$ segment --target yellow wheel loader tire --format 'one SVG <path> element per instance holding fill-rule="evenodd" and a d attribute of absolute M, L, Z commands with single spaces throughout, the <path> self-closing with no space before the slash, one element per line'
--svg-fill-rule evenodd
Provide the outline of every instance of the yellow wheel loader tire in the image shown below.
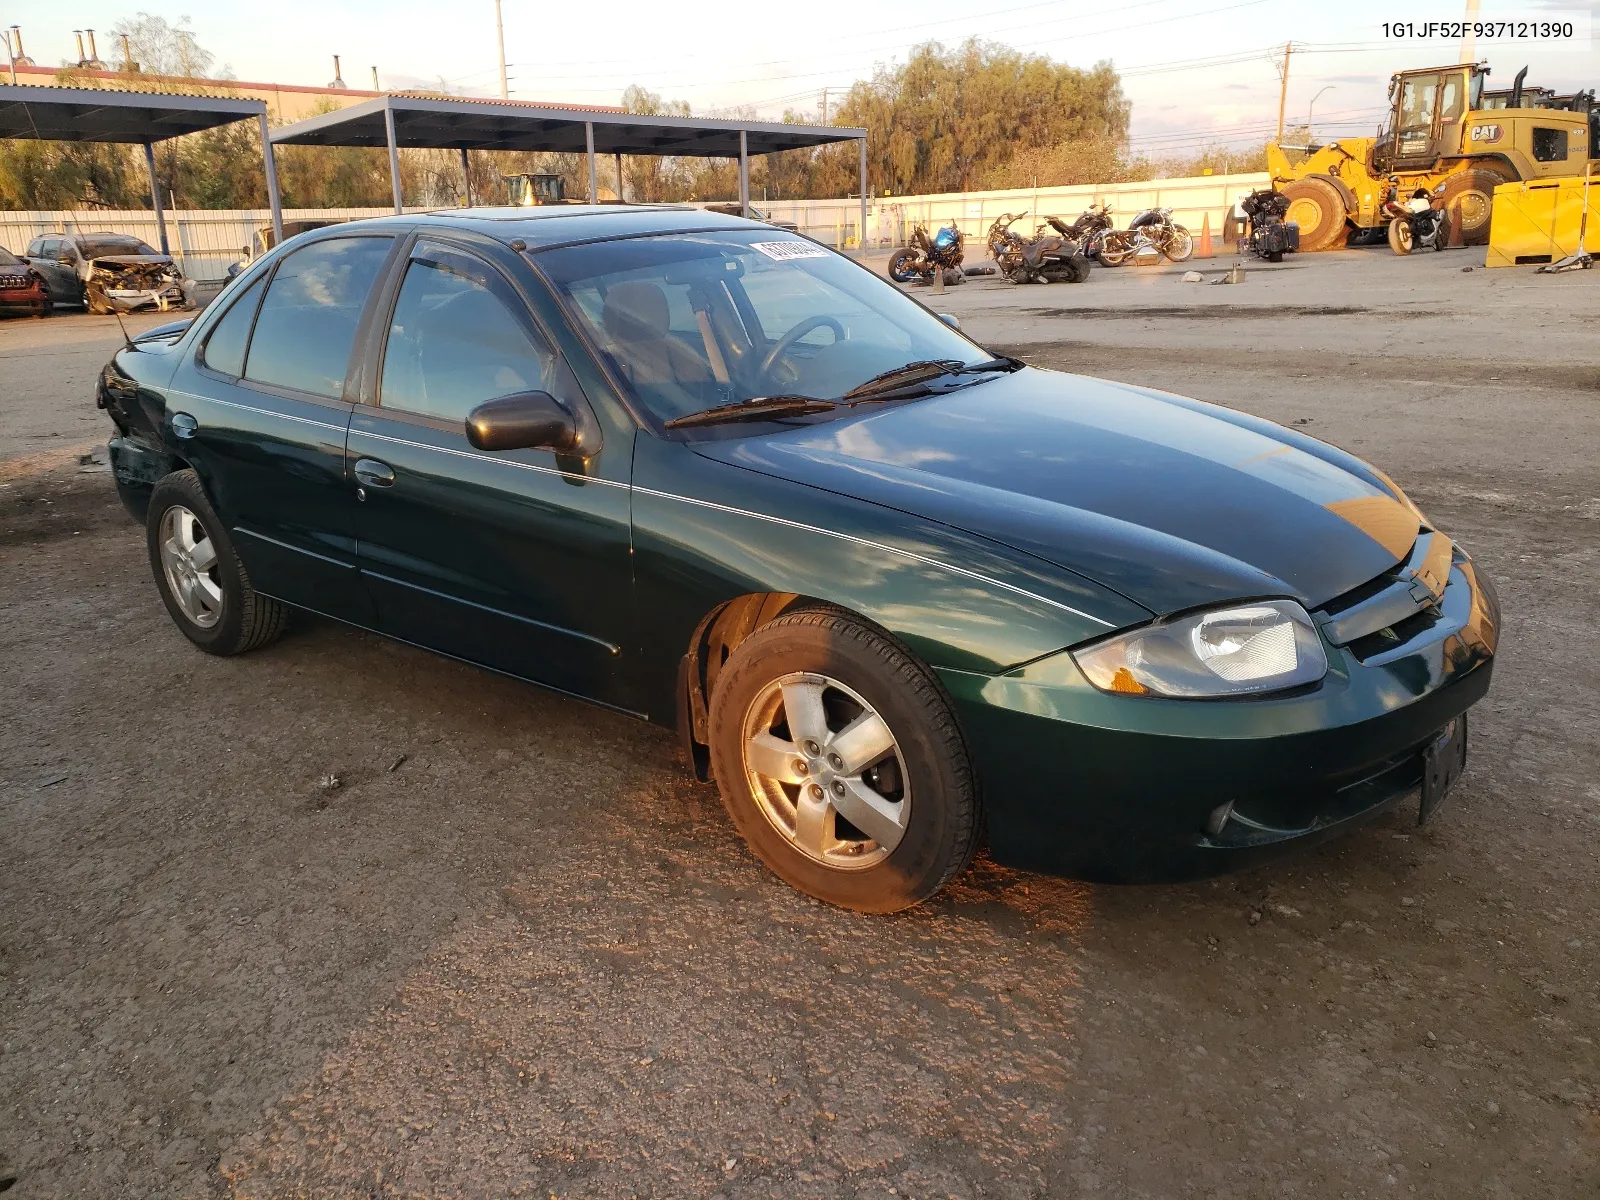
<path fill-rule="evenodd" d="M 1299 248 L 1303 253 L 1336 248 L 1343 245 L 1346 215 L 1343 197 L 1331 181 L 1311 176 L 1289 183 L 1280 190 L 1290 203 L 1284 220 L 1299 224 Z"/>
<path fill-rule="evenodd" d="M 1496 186 L 1509 181 L 1501 173 L 1481 168 L 1471 168 L 1449 177 L 1443 185 L 1442 200 L 1452 226 L 1459 228 L 1463 245 L 1470 246 L 1487 244 L 1489 237 L 1493 193 Z"/>

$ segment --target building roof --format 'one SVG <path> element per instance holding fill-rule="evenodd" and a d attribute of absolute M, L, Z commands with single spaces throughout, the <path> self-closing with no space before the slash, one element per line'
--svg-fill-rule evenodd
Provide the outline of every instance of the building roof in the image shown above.
<path fill-rule="evenodd" d="M 93 142 L 150 143 L 266 114 L 265 101 L 253 98 L 0 84 L 0 137 Z"/>
<path fill-rule="evenodd" d="M 648 116 L 596 109 L 567 109 L 516 102 L 487 101 L 402 94 L 391 94 L 279 128 L 269 135 L 275 144 L 386 147 L 386 110 L 392 111 L 398 147 L 532 151 L 585 152 L 587 125 L 593 126 L 595 152 L 607 154 L 738 157 L 742 130 L 751 155 L 864 138 L 865 129 L 746 121 Z"/>
<path fill-rule="evenodd" d="M 169 76 L 141 73 L 130 74 L 121 70 L 72 67 L 58 68 L 18 64 L 16 69 L 19 76 L 34 76 L 29 82 L 42 86 L 85 87 L 112 90 L 154 90 L 175 94 L 194 92 L 201 88 L 243 93 L 286 92 L 325 96 L 341 100 L 379 97 L 386 93 L 377 90 L 199 77 Z M 593 106 L 595 111 L 622 112 L 621 107 Z M 540 102 L 508 101 L 513 104 L 532 104 L 540 107 Z"/>

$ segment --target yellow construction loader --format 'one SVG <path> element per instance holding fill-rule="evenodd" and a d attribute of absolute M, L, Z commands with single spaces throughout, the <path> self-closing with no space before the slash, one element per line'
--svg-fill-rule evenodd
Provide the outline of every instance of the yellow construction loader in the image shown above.
<path fill-rule="evenodd" d="M 1468 246 L 1488 241 L 1494 188 L 1503 183 L 1583 174 L 1590 161 L 1600 159 L 1600 112 L 1593 89 L 1566 97 L 1523 86 L 1525 67 L 1507 92 L 1484 93 L 1489 68 L 1480 62 L 1395 73 L 1389 87 L 1390 114 L 1386 127 L 1374 138 L 1345 138 L 1317 147 L 1268 144 L 1267 161 L 1273 184 L 1290 201 L 1286 220 L 1298 223 L 1302 252 L 1342 248 L 1351 234 L 1386 227 L 1383 205 L 1392 195 L 1410 196 L 1417 188 L 1439 189 L 1452 226 Z"/>

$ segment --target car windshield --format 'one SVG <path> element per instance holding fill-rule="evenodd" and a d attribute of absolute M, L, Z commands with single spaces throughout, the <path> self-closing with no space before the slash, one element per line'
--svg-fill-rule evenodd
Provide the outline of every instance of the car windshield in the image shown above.
<path fill-rule="evenodd" d="M 21 265 L 19 258 L 0 246 L 0 265 L 7 266 Z"/>
<path fill-rule="evenodd" d="M 130 236 L 96 236 L 83 238 L 80 243 L 82 255 L 86 260 L 106 256 L 137 255 L 156 255 L 160 253 L 137 238 Z"/>
<path fill-rule="evenodd" d="M 661 421 L 766 397 L 810 397 L 836 401 L 864 383 L 913 363 L 949 363 L 949 371 L 990 361 L 991 356 L 894 287 L 833 252 L 797 236 L 764 230 L 652 236 L 569 247 L 539 253 L 537 260 L 640 403 Z"/>

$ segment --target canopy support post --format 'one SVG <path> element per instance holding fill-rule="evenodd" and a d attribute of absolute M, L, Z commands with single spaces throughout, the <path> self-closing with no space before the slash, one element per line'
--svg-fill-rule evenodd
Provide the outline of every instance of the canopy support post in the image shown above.
<path fill-rule="evenodd" d="M 622 154 L 618 152 L 614 154 L 617 184 L 617 202 L 620 204 L 625 203 L 623 174 L 622 165 Z"/>
<path fill-rule="evenodd" d="M 598 186 L 596 168 L 594 129 L 592 121 L 585 121 L 585 128 L 588 175 L 588 204 L 593 205 L 598 204 Z"/>
<path fill-rule="evenodd" d="M 153 210 L 157 226 L 160 249 L 163 254 L 170 254 L 167 232 L 165 222 L 155 159 L 152 143 L 147 141 L 143 144 L 151 190 Z"/>
<path fill-rule="evenodd" d="M 261 140 L 265 174 L 265 180 L 274 236 L 274 244 L 281 244 L 283 237 L 283 224 L 281 200 L 275 162 L 275 154 L 269 135 L 269 128 L 266 114 L 264 110 L 258 116 L 259 129 Z"/>
<path fill-rule="evenodd" d="M 750 214 L 749 160 L 747 131 L 741 128 L 739 136 L 739 199 L 741 207 L 741 215 L 748 219 Z"/>
<path fill-rule="evenodd" d="M 392 187 L 394 211 L 397 215 L 403 212 L 400 168 L 398 156 L 396 127 L 393 108 L 387 99 L 384 110 L 386 136 Z"/>
<path fill-rule="evenodd" d="M 467 207 L 472 207 L 472 196 L 470 172 L 468 152 L 466 147 L 460 147 L 460 154 L 464 185 L 464 195 Z"/>
<path fill-rule="evenodd" d="M 864 257 L 866 250 L 866 230 L 869 204 L 868 199 L 868 159 L 866 137 L 861 137 L 859 147 L 860 215 L 858 230 L 858 254 Z"/>

